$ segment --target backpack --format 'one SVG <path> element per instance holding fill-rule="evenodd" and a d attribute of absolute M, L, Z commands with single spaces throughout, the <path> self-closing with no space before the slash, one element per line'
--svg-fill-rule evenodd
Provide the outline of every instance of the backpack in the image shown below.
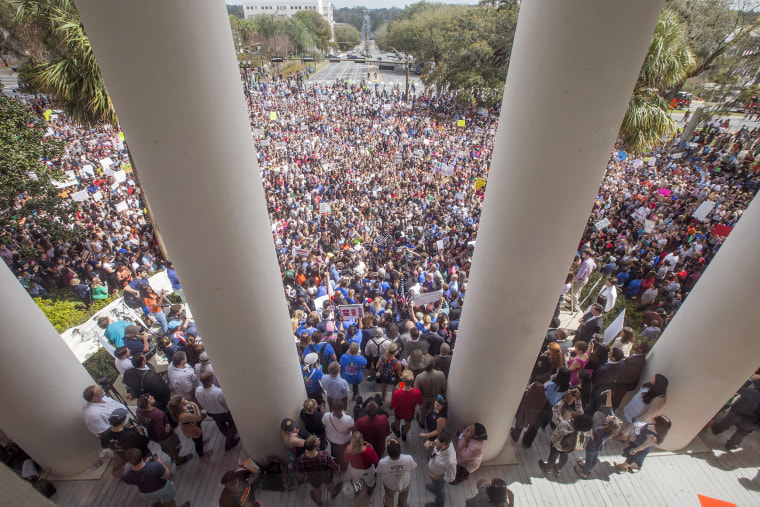
<path fill-rule="evenodd" d="M 360 395 L 356 400 L 354 408 L 354 421 L 356 421 L 360 418 L 366 416 L 366 409 L 365 404 L 362 397 Z"/>
<path fill-rule="evenodd" d="M 322 371 L 327 372 L 330 362 L 330 358 L 324 352 L 324 350 L 329 343 L 324 342 L 319 350 L 315 349 L 313 344 L 308 345 L 312 351 L 318 353 L 318 360 Z"/>
<path fill-rule="evenodd" d="M 365 348 L 365 352 L 368 362 L 368 366 L 373 369 L 374 369 L 376 365 L 379 358 L 382 342 L 377 342 L 375 337 L 372 337 L 367 344 Z M 370 353 L 370 344 L 374 344 L 374 353 Z"/>
<path fill-rule="evenodd" d="M 380 382 L 386 384 L 394 384 L 398 381 L 396 373 L 394 366 L 398 363 L 398 359 L 394 359 L 390 362 L 383 362 L 380 368 L 380 375 L 379 373 Z"/>

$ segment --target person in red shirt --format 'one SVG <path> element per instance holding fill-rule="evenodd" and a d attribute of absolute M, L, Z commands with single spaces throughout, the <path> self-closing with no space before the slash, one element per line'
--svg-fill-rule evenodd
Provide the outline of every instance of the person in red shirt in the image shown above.
<path fill-rule="evenodd" d="M 376 402 L 371 401 L 366 404 L 366 416 L 359 418 L 355 424 L 355 431 L 361 432 L 365 439 L 374 449 L 379 458 L 385 454 L 386 437 L 391 434 L 390 426 L 387 415 L 378 415 L 379 408 Z"/>
<path fill-rule="evenodd" d="M 391 406 L 394 410 L 395 416 L 395 420 L 391 427 L 396 436 L 400 436 L 404 442 L 411 427 L 411 422 L 414 417 L 415 409 L 417 405 L 422 405 L 422 399 L 421 390 L 413 388 L 414 378 L 413 373 L 409 370 L 405 370 L 401 376 L 401 389 L 396 390 L 393 394 L 391 401 Z M 404 420 L 403 432 L 399 434 L 400 420 Z"/>
<path fill-rule="evenodd" d="M 349 463 L 348 476 L 354 482 L 359 482 L 361 479 L 367 486 L 367 495 L 370 499 L 375 485 L 375 468 L 379 462 L 378 456 L 374 449 L 364 439 L 362 433 L 358 431 L 354 431 L 348 446 L 344 451 L 344 461 Z"/>

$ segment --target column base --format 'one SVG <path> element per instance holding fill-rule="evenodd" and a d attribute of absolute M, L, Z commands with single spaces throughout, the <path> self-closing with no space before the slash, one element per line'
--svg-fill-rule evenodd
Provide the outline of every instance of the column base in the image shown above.
<path fill-rule="evenodd" d="M 515 450 L 512 444 L 511 440 L 508 435 L 505 445 L 497 456 L 488 461 L 484 461 L 481 466 L 489 466 L 512 465 L 519 463 Z"/>

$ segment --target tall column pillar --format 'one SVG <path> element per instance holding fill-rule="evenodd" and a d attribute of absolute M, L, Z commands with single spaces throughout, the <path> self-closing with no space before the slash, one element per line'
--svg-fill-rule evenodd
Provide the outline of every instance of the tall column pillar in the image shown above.
<path fill-rule="evenodd" d="M 83 392 L 86 387 L 95 384 L 93 380 L 69 349 L 58 333 L 8 268 L 4 264 L 0 269 L 0 318 L 3 328 L 0 338 L 4 363 L 0 373 L 0 428 L 28 454 L 45 469 L 50 468 L 55 476 L 67 476 L 81 473 L 97 460 L 100 447 L 99 442 L 88 430 L 83 422 L 82 410 L 84 403 Z"/>
<path fill-rule="evenodd" d="M 586 221 L 664 1 L 580 0 L 572 2 L 522 2 L 520 11 L 491 166 L 458 341 L 451 368 L 448 392 L 454 428 L 477 421 L 487 426 L 489 438 L 484 459 L 493 459 L 504 446 L 508 432 Z"/>
<path fill-rule="evenodd" d="M 757 253 L 760 249 L 760 200 L 755 198 L 680 308 L 649 354 L 642 381 L 657 373 L 665 375 L 669 380 L 667 399 L 663 412 L 674 424 L 660 448 L 675 451 L 687 446 L 757 368 L 760 355 L 760 343 L 757 339 L 757 288 L 760 284 L 760 273 L 757 268 Z"/>
<path fill-rule="evenodd" d="M 280 418 L 295 416 L 306 395 L 297 360 L 247 110 L 224 1 L 144 0 L 79 0 L 77 6 L 91 42 L 143 184 L 194 315 L 247 451 L 255 455 L 285 454 L 278 436 Z"/>

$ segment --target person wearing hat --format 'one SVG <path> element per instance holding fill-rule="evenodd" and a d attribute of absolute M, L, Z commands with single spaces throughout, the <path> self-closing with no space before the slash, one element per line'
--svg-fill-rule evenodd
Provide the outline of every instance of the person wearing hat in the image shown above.
<path fill-rule="evenodd" d="M 150 345 L 148 342 L 147 335 L 138 336 L 140 328 L 133 324 L 129 324 L 124 331 L 124 345 L 130 350 L 130 355 L 134 355 L 138 353 L 146 354 L 147 355 L 150 350 Z"/>
<path fill-rule="evenodd" d="M 281 438 L 286 449 L 286 451 L 290 465 L 294 468 L 299 457 L 304 451 L 304 439 L 299 434 L 299 430 L 293 420 L 289 418 L 286 418 L 281 421 Z"/>
<path fill-rule="evenodd" d="M 319 357 L 317 353 L 313 352 L 307 354 L 304 358 L 303 376 L 308 399 L 314 399 L 322 410 L 325 403 L 323 396 L 323 390 L 321 380 L 324 375 L 319 366 L 318 361 Z"/>
<path fill-rule="evenodd" d="M 205 372 L 210 372 L 213 376 L 213 385 L 219 386 L 218 380 L 215 374 L 209 358 L 208 354 L 205 350 L 199 354 L 198 362 L 194 368 L 196 376 L 200 379 L 201 375 Z"/>
<path fill-rule="evenodd" d="M 248 482 L 249 477 L 260 474 L 260 469 L 250 465 L 246 465 L 243 461 L 237 460 L 237 470 L 232 470 L 228 471 L 222 476 L 221 483 L 224 487 L 219 499 L 219 507 L 263 507 L 262 502 L 256 501 L 253 486 Z"/>
<path fill-rule="evenodd" d="M 461 431 L 457 431 L 458 441 L 455 448 L 457 460 L 456 477 L 452 485 L 458 484 L 465 480 L 480 467 L 485 449 L 485 442 L 487 438 L 486 428 L 481 423 L 474 423 Z"/>
<path fill-rule="evenodd" d="M 106 430 L 101 436 L 101 447 L 104 449 L 108 448 L 113 450 L 114 456 L 112 464 L 112 473 L 115 478 L 121 478 L 123 473 L 126 462 L 125 451 L 129 449 L 137 449 L 141 452 L 143 457 L 152 454 L 148 447 L 149 438 L 139 433 L 131 424 L 127 427 L 128 415 L 128 411 L 123 407 L 119 407 L 112 411 L 109 418 L 110 429 Z"/>

